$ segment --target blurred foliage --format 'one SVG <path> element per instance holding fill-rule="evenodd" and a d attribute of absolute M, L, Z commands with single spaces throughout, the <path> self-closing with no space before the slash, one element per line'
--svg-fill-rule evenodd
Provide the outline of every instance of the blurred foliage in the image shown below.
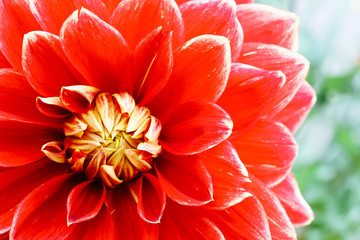
<path fill-rule="evenodd" d="M 360 29 L 356 23 L 360 23 L 360 0 L 260 0 L 255 2 L 271 5 L 294 12 L 300 16 L 300 53 L 307 57 L 311 63 L 311 68 L 307 80 L 316 89 L 318 101 L 304 124 L 295 136 L 300 146 L 298 157 L 295 163 L 293 171 L 297 178 L 304 197 L 315 212 L 315 220 L 311 225 L 298 229 L 299 240 L 360 240 L 360 80 Z"/>

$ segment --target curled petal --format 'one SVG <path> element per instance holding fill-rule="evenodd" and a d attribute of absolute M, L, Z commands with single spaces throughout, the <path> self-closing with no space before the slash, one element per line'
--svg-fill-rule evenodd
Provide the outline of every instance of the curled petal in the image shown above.
<path fill-rule="evenodd" d="M 121 183 L 124 181 L 118 178 L 116 172 L 115 174 L 114 166 L 106 165 L 102 165 L 100 168 L 100 176 L 102 180 L 107 186 L 111 187 L 115 187 Z"/>
<path fill-rule="evenodd" d="M 112 130 L 114 126 L 115 118 L 115 104 L 112 97 L 109 93 L 102 93 L 97 96 L 95 101 L 96 107 L 99 113 L 102 120 L 102 122 L 108 132 L 111 133 Z"/>
<path fill-rule="evenodd" d="M 248 64 L 265 70 L 282 71 L 286 77 L 286 83 L 277 91 L 263 115 L 266 116 L 273 116 L 284 108 L 291 100 L 294 96 L 307 75 L 309 68 L 309 61 L 301 55 L 284 48 L 274 45 L 258 43 L 244 43 L 241 55 L 237 62 Z"/>
<path fill-rule="evenodd" d="M 142 106 L 140 107 L 137 105 L 134 109 L 130 117 L 126 131 L 127 132 L 132 132 L 139 128 L 148 117 L 149 119 L 150 113 L 150 112 L 148 108 Z"/>
<path fill-rule="evenodd" d="M 202 152 L 215 146 L 229 137 L 232 131 L 233 123 L 227 113 L 215 104 L 202 102 L 188 102 L 176 108 L 164 124 L 160 139 L 161 147 L 168 151 L 175 154 L 186 155 L 190 155 Z"/>
<path fill-rule="evenodd" d="M 291 172 L 282 182 L 271 189 L 277 196 L 285 209 L 292 223 L 297 227 L 303 226 L 309 224 L 314 218 L 314 214 L 310 207 L 306 202 L 301 194 L 300 189 L 294 176 Z"/>
<path fill-rule="evenodd" d="M 293 133 L 295 133 L 301 125 L 310 111 L 312 107 L 316 101 L 316 94 L 314 90 L 307 82 L 303 82 L 299 89 L 294 97 L 284 109 L 275 116 L 273 120 L 281 122 Z"/>
<path fill-rule="evenodd" d="M 44 157 L 44 155 L 41 151 L 41 148 L 45 143 L 56 140 L 60 140 L 62 138 L 60 132 L 56 129 L 44 127 L 40 125 L 33 124 L 0 117 L 0 127 L 1 131 L 0 140 L 0 166 L 5 167 L 13 167 L 20 166 L 32 163 Z"/>
<path fill-rule="evenodd" d="M 240 53 L 244 35 L 240 24 L 236 17 L 236 13 L 235 11 L 236 7 L 233 0 L 197 0 L 193 1 L 189 1 L 181 5 L 180 7 L 184 20 L 186 41 L 197 36 L 205 34 L 211 34 L 223 36 L 230 40 L 231 50 L 231 54 L 232 60 L 236 60 Z"/>
<path fill-rule="evenodd" d="M 85 171 L 87 178 L 92 179 L 96 177 L 97 176 L 101 165 L 105 164 L 106 158 L 104 149 L 101 147 L 100 147 L 96 154 L 93 157 L 90 161 Z"/>
<path fill-rule="evenodd" d="M 41 151 L 50 159 L 58 163 L 66 163 L 67 161 L 67 152 L 66 154 L 67 147 L 63 145 L 63 142 L 59 141 L 53 141 L 47 143 L 42 146 Z"/>
<path fill-rule="evenodd" d="M 114 28 L 86 9 L 83 8 L 74 12 L 63 24 L 60 33 L 60 41 L 66 55 L 77 70 L 83 75 L 90 85 L 102 90 L 110 93 L 124 91 L 128 84 L 130 71 L 129 66 L 130 50 L 123 36 Z"/>
<path fill-rule="evenodd" d="M 161 125 L 160 121 L 156 118 L 152 116 L 150 117 L 151 121 L 150 124 L 148 128 L 145 132 L 145 136 L 144 137 L 146 141 L 150 141 L 151 142 L 157 140 L 160 134 L 161 130 Z"/>
<path fill-rule="evenodd" d="M 182 44 L 184 40 L 184 25 L 180 10 L 174 0 L 125 0 L 120 2 L 120 3 L 111 16 L 110 23 L 122 33 L 131 48 L 135 48 L 136 44 L 146 36 L 150 32 L 158 27 L 162 26 L 162 31 L 167 32 L 173 31 L 173 44 L 175 48 Z M 132 26 L 128 26 L 130 22 Z"/>
<path fill-rule="evenodd" d="M 0 104 L 0 116 L 2 117 L 39 125 L 47 126 L 59 129 L 63 123 L 65 119 L 63 118 L 56 118 L 48 117 L 42 114 L 39 114 L 39 111 L 36 106 L 35 100 L 38 95 L 31 87 L 27 81 L 24 75 L 17 72 L 12 69 L 0 69 L 0 87 L 1 91 L 0 98 L 0 102 L 7 104 Z"/>
<path fill-rule="evenodd" d="M 69 227 L 72 224 L 87 221 L 94 218 L 99 212 L 102 207 L 106 195 L 106 191 L 105 186 L 101 182 L 95 181 L 87 181 L 80 184 L 73 188 L 69 194 L 67 200 L 67 223 Z"/>
<path fill-rule="evenodd" d="M 82 113 L 87 112 L 91 107 L 92 102 L 100 91 L 100 90 L 94 87 L 90 86 L 76 85 L 78 86 L 61 87 L 60 99 L 63 105 L 68 109 L 73 112 Z"/>
<path fill-rule="evenodd" d="M 130 190 L 134 196 L 137 202 L 137 209 L 140 216 L 144 221 L 151 223 L 159 223 L 165 209 L 166 203 L 166 195 L 161 186 L 157 178 L 150 174 L 143 174 L 141 177 L 130 184 L 129 185 Z"/>
<path fill-rule="evenodd" d="M 51 97 L 45 98 L 37 97 L 36 100 L 36 106 L 39 111 L 46 116 L 50 117 L 54 117 L 58 118 L 70 116 L 71 112 L 67 109 L 66 109 L 64 104 L 61 102 L 59 97 Z"/>
<path fill-rule="evenodd" d="M 297 16 L 293 13 L 263 4 L 242 4 L 237 6 L 236 11 L 236 15 L 240 22 L 244 32 L 244 42 L 258 42 L 278 45 L 292 50 L 297 51 L 298 47 L 298 35 L 299 21 Z"/>

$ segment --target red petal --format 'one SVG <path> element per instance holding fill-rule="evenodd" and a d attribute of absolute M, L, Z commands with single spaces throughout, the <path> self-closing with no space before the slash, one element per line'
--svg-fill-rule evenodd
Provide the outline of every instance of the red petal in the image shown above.
<path fill-rule="evenodd" d="M 212 101 L 216 101 L 221 95 L 225 89 L 230 71 L 231 67 L 230 50 L 229 44 L 227 39 L 223 37 L 210 35 L 203 35 L 190 40 L 185 45 L 185 46 L 174 54 L 174 68 L 168 83 L 155 99 L 150 103 L 149 107 L 155 114 L 162 121 L 177 105 L 191 100 Z"/>
<path fill-rule="evenodd" d="M 301 84 L 305 79 L 309 69 L 309 62 L 303 56 L 281 47 L 273 45 L 269 45 L 258 43 L 244 43 L 241 55 L 237 62 L 239 62 L 247 64 L 266 70 L 282 71 L 286 77 L 286 81 L 282 88 L 275 94 L 273 99 L 264 113 L 264 115 L 274 115 L 286 106 L 294 96 Z"/>
<path fill-rule="evenodd" d="M 157 174 L 161 185 L 169 198 L 181 205 L 196 206 L 203 205 L 213 200 L 213 186 L 211 181 L 211 177 L 205 168 L 201 160 L 201 156 L 197 155 L 183 156 L 173 155 L 169 153 L 163 152 L 159 157 L 155 163 Z"/>
<path fill-rule="evenodd" d="M 81 239 L 92 240 L 110 240 L 115 239 L 114 234 L 114 227 L 111 214 L 108 208 L 104 204 L 100 211 L 96 217 L 80 224 L 76 224 L 74 230 L 70 236 L 65 239 L 70 240 L 77 240 Z"/>
<path fill-rule="evenodd" d="M 0 129 L 2 129 L 2 132 L 0 136 L 0 166 L 5 167 L 13 167 L 25 165 L 36 161 L 45 156 L 41 151 L 42 145 L 50 141 L 58 140 L 61 135 L 57 130 L 45 127 L 24 122 L 17 121 L 4 118 L 0 117 Z"/>
<path fill-rule="evenodd" d="M 65 107 L 61 102 L 59 97 L 51 97 L 45 98 L 37 97 L 36 100 L 36 106 L 39 111 L 40 112 L 45 115 L 51 117 L 56 118 L 67 117 L 71 115 L 71 112 L 65 108 Z"/>
<path fill-rule="evenodd" d="M 312 107 L 316 101 L 316 94 L 313 88 L 305 81 L 300 87 L 294 97 L 285 108 L 274 117 L 274 120 L 281 122 L 293 133 L 295 133 L 301 125 L 306 118 Z"/>
<path fill-rule="evenodd" d="M 246 168 L 240 160 L 234 147 L 227 141 L 224 142 L 209 150 L 198 155 L 201 161 L 210 174 L 212 180 L 214 191 L 214 196 L 213 194 L 214 201 L 205 206 L 218 209 L 222 209 L 230 207 L 240 202 L 251 195 L 244 188 L 244 183 L 249 181 Z"/>
<path fill-rule="evenodd" d="M 279 71 L 268 71 L 256 68 L 244 64 L 234 63 L 232 67 L 227 87 L 225 91 L 217 103 L 227 111 L 231 117 L 234 123 L 234 131 L 243 132 L 247 130 L 256 123 L 256 122 L 261 115 L 265 108 L 278 90 L 282 86 L 285 81 L 285 77 L 283 73 Z"/>
<path fill-rule="evenodd" d="M 64 119 L 56 119 L 47 117 L 40 113 L 36 107 L 35 101 L 37 94 L 30 86 L 23 75 L 18 73 L 13 70 L 9 69 L 0 69 L 0 87 L 1 91 L 0 96 L 0 102 L 5 103 L 0 105 L 0 116 L 3 118 L 9 118 L 20 121 L 30 122 L 36 124 L 45 126 L 49 126 L 57 128 L 61 127 Z"/>
<path fill-rule="evenodd" d="M 299 21 L 297 16 L 293 13 L 270 6 L 262 4 L 242 4 L 237 6 L 236 11 L 237 18 L 240 22 L 244 32 L 244 42 L 258 42 L 278 45 L 292 50 L 297 51 L 298 47 L 298 33 Z"/>
<path fill-rule="evenodd" d="M 279 199 L 291 221 L 296 227 L 307 225 L 314 219 L 314 214 L 310 207 L 303 198 L 296 180 L 293 174 L 291 172 L 281 183 L 272 188 L 272 190 L 276 195 Z"/>
<path fill-rule="evenodd" d="M 1 50 L 4 55 L 13 67 L 22 73 L 22 66 L 21 62 L 22 48 L 23 38 L 24 34 L 34 30 L 39 30 L 41 29 L 31 12 L 28 5 L 28 1 L 24 0 L 11 1 L 5 0 L 0 0 L 0 42 Z"/>
<path fill-rule="evenodd" d="M 43 183 L 59 175 L 64 173 L 68 170 L 68 166 L 64 164 L 58 164 L 53 162 L 46 158 L 45 158 L 37 162 L 0 173 L 0 179 L 1 183 L 0 190 L 0 200 L 2 204 L 0 206 L 0 233 L 7 231 L 10 229 L 14 213 L 16 209 L 17 204 L 19 204 L 24 197 L 34 189 L 39 186 Z"/>
<path fill-rule="evenodd" d="M 83 8 L 74 12 L 65 22 L 62 27 L 60 34 L 60 38 L 62 46 L 66 54 L 70 61 L 75 67 L 87 80 L 91 85 L 104 91 L 111 92 L 116 92 L 125 90 L 129 76 L 129 68 L 128 63 L 130 56 L 130 51 L 125 40 L 118 31 L 103 21 L 98 17 L 89 11 Z"/>
<path fill-rule="evenodd" d="M 67 221 L 69 225 L 86 221 L 94 218 L 99 212 L 102 206 L 105 199 L 106 193 L 105 185 L 98 181 L 88 181 L 74 187 L 69 194 L 67 200 Z"/>
<path fill-rule="evenodd" d="M 232 59 L 235 60 L 239 57 L 243 40 L 243 31 L 236 17 L 236 7 L 234 1 L 230 0 L 221 0 L 201 1 L 189 1 L 186 3 L 181 5 L 180 9 L 184 18 L 185 30 L 185 38 L 188 40 L 197 36 L 205 34 L 213 34 L 227 37 L 230 42 Z"/>
<path fill-rule="evenodd" d="M 5 56 L 1 53 L 1 50 L 0 53 L 0 68 L 7 68 L 11 67 L 10 63 L 6 60 Z"/>
<path fill-rule="evenodd" d="M 100 90 L 94 87 L 90 86 L 79 85 L 77 86 L 62 87 L 60 94 L 60 98 L 62 103 L 66 106 L 66 108 L 73 112 L 80 113 L 85 113 L 89 111 L 95 98 L 98 94 Z"/>
<path fill-rule="evenodd" d="M 247 184 L 248 189 L 259 199 L 265 210 L 267 215 L 272 239 L 287 240 L 293 240 L 297 239 L 295 229 L 281 204 L 279 200 L 271 190 L 266 187 L 263 183 L 254 177 L 250 176 L 252 182 Z"/>
<path fill-rule="evenodd" d="M 137 209 L 140 216 L 144 221 L 151 223 L 159 223 L 165 209 L 166 203 L 166 196 L 164 191 L 159 183 L 157 178 L 150 174 L 143 174 L 141 177 L 134 181 L 129 184 L 130 189 L 133 195 L 135 195 L 137 199 Z"/>
<path fill-rule="evenodd" d="M 273 185 L 278 183 L 283 180 L 291 169 L 292 164 L 295 159 L 297 151 L 297 145 L 294 138 L 287 128 L 280 123 L 262 121 L 258 121 L 251 130 L 244 134 L 233 134 L 230 140 L 236 149 L 241 159 L 247 168 L 248 171 L 260 179 L 265 183 L 269 185 Z"/>
<path fill-rule="evenodd" d="M 163 32 L 161 28 L 157 28 L 145 37 L 136 47 L 134 53 L 134 72 L 138 73 L 133 83 L 134 84 L 131 88 L 136 101 L 139 105 L 143 105 L 150 101 L 153 97 L 157 95 L 167 82 L 170 76 L 173 66 L 172 39 L 172 34 L 168 32 Z"/>
<path fill-rule="evenodd" d="M 29 2 L 30 8 L 33 14 L 40 25 L 45 31 L 58 35 L 61 27 L 63 23 L 66 19 L 72 12 L 76 10 L 76 7 L 73 1 L 53 0 L 33 0 Z"/>
<path fill-rule="evenodd" d="M 184 42 L 184 27 L 181 13 L 176 3 L 172 0 L 128 0 L 126 1 L 122 1 L 115 10 L 110 20 L 111 25 L 118 29 L 120 33 L 124 36 L 132 49 L 150 32 L 160 26 L 162 26 L 162 31 L 168 32 L 173 30 L 173 44 L 175 48 Z"/>
<path fill-rule="evenodd" d="M 61 86 L 76 85 L 81 83 L 80 81 L 84 82 L 76 71 L 68 61 L 61 47 L 59 38 L 55 35 L 45 32 L 35 31 L 24 35 L 23 52 L 23 68 L 26 76 L 29 82 L 37 92 L 45 96 L 51 97 L 60 95 Z"/>
<path fill-rule="evenodd" d="M 231 119 L 224 110 L 215 104 L 202 102 L 188 102 L 177 107 L 166 121 L 164 124 L 160 138 L 160 142 L 163 149 L 175 154 L 186 155 L 190 155 L 202 152 L 218 144 L 229 137 L 232 131 L 233 125 Z"/>
<path fill-rule="evenodd" d="M 264 207 L 260 204 L 259 200 L 255 197 L 249 197 L 234 206 L 223 211 L 214 211 L 207 213 L 210 217 L 223 233 L 226 239 L 233 239 L 256 240 L 272 240 L 271 236 L 268 222 Z"/>
<path fill-rule="evenodd" d="M 64 239 L 73 231 L 75 225 L 67 226 L 66 215 L 66 202 L 67 196 L 71 189 L 81 181 L 78 176 L 71 174 L 65 174 L 49 181 L 34 190 L 21 202 L 16 211 L 10 232 L 10 239 L 29 239 L 29 235 L 33 239 L 55 239 L 59 240 Z"/>
<path fill-rule="evenodd" d="M 125 183 L 123 183 L 109 192 L 107 200 L 107 205 L 111 211 L 115 228 L 115 239 L 140 240 L 158 240 L 158 230 L 159 224 L 151 224 L 146 222 L 139 216 L 136 203 L 133 197 L 127 187 Z"/>
<path fill-rule="evenodd" d="M 168 201 L 172 204 L 168 206 L 166 210 L 160 226 L 160 234 L 159 239 L 189 240 L 187 239 L 196 240 L 201 240 L 205 239 L 210 240 L 225 240 L 224 236 L 216 225 L 212 221 L 207 218 L 207 216 L 194 208 L 183 207 L 170 201 Z"/>
<path fill-rule="evenodd" d="M 114 10 L 122 0 L 102 0 L 106 6 L 110 13 L 112 13 Z"/>
<path fill-rule="evenodd" d="M 78 9 L 85 8 L 96 14 L 98 16 L 103 20 L 106 21 L 108 21 L 110 17 L 110 13 L 109 11 L 102 0 L 74 0 L 74 2 Z"/>

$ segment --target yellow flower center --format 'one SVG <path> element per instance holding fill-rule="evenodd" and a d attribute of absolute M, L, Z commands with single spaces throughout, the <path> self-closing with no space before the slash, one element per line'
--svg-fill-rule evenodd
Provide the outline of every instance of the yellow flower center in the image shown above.
<path fill-rule="evenodd" d="M 72 171 L 76 172 L 80 172 L 84 171 L 87 178 L 91 179 L 96 178 L 101 178 L 106 185 L 110 187 L 114 187 L 124 181 L 132 179 L 140 172 L 148 172 L 152 167 L 153 158 L 157 157 L 161 151 L 161 147 L 158 139 L 161 129 L 161 125 L 158 119 L 150 115 L 149 109 L 143 106 L 137 106 L 133 98 L 127 93 L 114 94 L 104 93 L 100 93 L 96 97 L 92 107 L 87 113 L 73 113 L 65 123 L 63 129 L 65 136 L 64 143 L 52 142 L 44 145 L 42 150 L 49 158 L 57 162 L 62 162 L 67 161 L 71 166 Z M 59 156 L 62 150 L 63 154 Z"/>

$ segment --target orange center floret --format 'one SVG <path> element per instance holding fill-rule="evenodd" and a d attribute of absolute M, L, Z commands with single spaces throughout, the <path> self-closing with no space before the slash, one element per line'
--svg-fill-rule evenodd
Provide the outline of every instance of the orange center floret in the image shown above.
<path fill-rule="evenodd" d="M 83 113 L 73 113 L 71 117 L 65 122 L 63 130 L 66 137 L 62 147 L 66 151 L 67 161 L 72 165 L 71 169 L 75 172 L 80 172 L 84 171 L 87 178 L 91 179 L 100 177 L 107 186 L 114 187 L 124 181 L 132 179 L 140 172 L 144 172 L 149 171 L 152 167 L 153 158 L 157 157 L 161 150 L 158 138 L 161 130 L 161 125 L 158 119 L 150 115 L 149 109 L 143 106 L 137 106 L 133 98 L 127 93 L 114 94 L 104 93 L 99 93 L 96 98 L 90 111 Z M 44 153 L 53 160 L 59 162 L 58 159 L 53 159 L 46 150 L 55 145 L 49 145 L 43 147 Z"/>

